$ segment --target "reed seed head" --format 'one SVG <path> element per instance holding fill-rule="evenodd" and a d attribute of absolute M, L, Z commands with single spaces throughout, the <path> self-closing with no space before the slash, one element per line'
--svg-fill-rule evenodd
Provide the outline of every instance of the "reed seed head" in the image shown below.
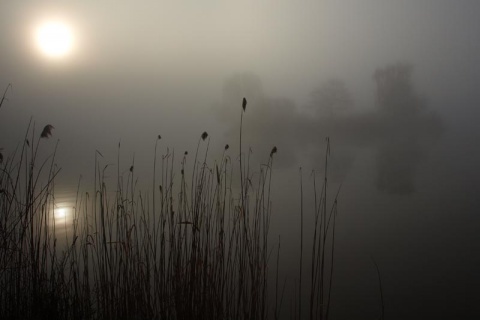
<path fill-rule="evenodd" d="M 41 138 L 49 138 L 52 134 L 52 129 L 54 129 L 55 128 L 51 125 L 49 124 L 45 126 L 41 134 Z"/>
<path fill-rule="evenodd" d="M 273 155 L 274 154 L 277 152 L 277 148 L 278 147 L 274 146 L 271 151 L 270 156 L 271 158 Z"/>
<path fill-rule="evenodd" d="M 204 132 L 203 132 L 201 136 L 202 140 L 204 140 L 208 137 L 208 133 L 206 131 Z"/>
<path fill-rule="evenodd" d="M 243 98 L 242 107 L 244 112 L 245 112 L 247 103 L 247 101 L 245 97 Z"/>

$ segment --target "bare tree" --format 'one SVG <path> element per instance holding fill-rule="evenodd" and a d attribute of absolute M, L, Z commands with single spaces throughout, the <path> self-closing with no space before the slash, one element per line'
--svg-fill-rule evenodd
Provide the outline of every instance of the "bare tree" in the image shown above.
<path fill-rule="evenodd" d="M 312 106 L 320 116 L 332 116 L 341 115 L 350 110 L 353 106 L 353 101 L 349 92 L 344 82 L 338 79 L 331 79 L 311 92 Z"/>

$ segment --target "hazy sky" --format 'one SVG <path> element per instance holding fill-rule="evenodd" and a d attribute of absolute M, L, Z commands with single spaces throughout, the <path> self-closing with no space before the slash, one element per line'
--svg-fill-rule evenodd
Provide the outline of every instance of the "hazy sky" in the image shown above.
<path fill-rule="evenodd" d="M 338 235 L 338 263 L 335 312 L 340 317 L 374 318 L 378 308 L 376 275 L 369 256 L 374 255 L 382 273 L 388 319 L 451 318 L 465 316 L 471 311 L 479 315 L 477 289 L 480 282 L 479 162 L 480 74 L 480 2 L 475 0 L 420 0 L 398 1 L 366 0 L 268 1 L 71 1 L 65 2 L 3 1 L 0 5 L 0 88 L 2 92 L 10 82 L 13 87 L 0 111 L 0 146 L 6 156 L 22 141 L 30 116 L 39 130 L 49 123 L 55 127 L 49 147 L 59 138 L 58 164 L 63 168 L 61 180 L 67 186 L 76 185 L 79 174 L 91 178 L 95 151 L 100 150 L 108 161 L 115 162 L 118 142 L 122 142 L 122 154 L 127 162 L 135 155 L 139 177 L 148 180 L 155 139 L 161 133 L 165 146 L 173 146 L 180 156 L 184 150 L 194 150 L 199 136 L 205 130 L 210 133 L 212 150 L 221 150 L 226 143 L 235 144 L 242 96 L 249 100 L 245 116 L 246 140 L 259 161 L 265 159 L 273 145 L 278 145 L 275 198 L 278 210 L 271 229 L 294 239 L 296 234 L 292 227 L 298 220 L 294 213 L 298 208 L 298 190 L 290 184 L 298 179 L 298 167 L 302 166 L 306 172 L 322 168 L 326 134 L 332 141 L 332 177 L 336 187 L 342 181 Z M 376 83 L 373 77 L 375 70 L 398 63 L 410 64 L 413 68 L 410 77 L 415 99 L 423 108 L 420 116 L 411 119 L 386 122 L 379 118 Z M 35 45 L 34 32 L 41 22 L 57 18 L 70 25 L 74 36 L 72 52 L 59 60 L 45 57 Z M 311 93 L 333 79 L 342 84 L 351 101 L 349 108 L 335 118 L 317 113 Z M 378 188 L 378 172 L 398 168 L 398 176 L 412 182 L 413 189 L 406 192 L 393 192 L 388 187 Z M 441 123 L 441 130 L 430 124 L 433 116 Z M 297 249 L 286 246 L 286 260 Z M 412 123 L 423 129 L 413 132 Z"/>

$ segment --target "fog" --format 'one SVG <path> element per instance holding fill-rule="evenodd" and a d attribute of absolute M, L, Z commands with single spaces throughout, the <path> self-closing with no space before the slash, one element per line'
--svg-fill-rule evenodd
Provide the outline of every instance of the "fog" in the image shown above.
<path fill-rule="evenodd" d="M 22 142 L 31 117 L 38 133 L 47 124 L 54 125 L 53 137 L 42 142 L 51 151 L 59 139 L 56 161 L 62 169 L 57 188 L 66 200 L 74 193 L 80 176 L 87 187 L 93 179 L 96 149 L 102 154 L 105 163 L 116 163 L 119 142 L 122 162 L 127 171 L 133 158 L 141 187 L 146 191 L 151 185 L 151 169 L 156 138 L 161 135 L 161 150 L 174 149 L 179 158 L 186 151 L 193 154 L 202 131 L 209 132 L 210 157 L 217 159 L 227 143 L 234 159 L 238 154 L 242 97 L 248 101 L 242 120 L 243 148 L 250 153 L 252 169 L 267 161 L 274 145 L 278 148 L 273 165 L 273 190 L 272 240 L 282 234 L 283 275 L 294 269 L 287 261 L 298 261 L 300 186 L 299 167 L 303 173 L 306 204 L 312 204 L 311 172 L 323 173 L 328 136 L 330 145 L 329 174 L 332 195 L 340 186 L 332 312 L 332 318 L 376 318 L 379 307 L 378 279 L 371 257 L 377 262 L 382 278 L 387 319 L 458 318 L 480 314 L 477 289 L 480 284 L 479 188 L 480 172 L 479 128 L 480 30 L 480 2 L 467 0 L 381 1 L 243 1 L 233 2 L 203 1 L 86 2 L 82 1 L 29 3 L 5 2 L 0 4 L 0 88 L 2 92 L 11 83 L 0 111 L 0 149 L 5 158 Z M 72 54 L 59 60 L 47 59 L 36 49 L 31 33 L 42 20 L 58 17 L 71 24 L 75 36 Z"/>

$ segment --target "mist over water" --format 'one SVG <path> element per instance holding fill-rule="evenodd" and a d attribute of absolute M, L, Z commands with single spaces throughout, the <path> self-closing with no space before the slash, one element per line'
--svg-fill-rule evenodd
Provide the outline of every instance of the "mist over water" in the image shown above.
<path fill-rule="evenodd" d="M 281 276 L 287 276 L 287 288 L 293 290 L 297 275 L 299 248 L 300 166 L 302 170 L 305 213 L 305 242 L 310 241 L 313 203 L 312 169 L 322 182 L 328 136 L 330 143 L 328 171 L 330 201 L 339 189 L 332 309 L 332 319 L 379 317 L 379 281 L 371 257 L 377 262 L 382 278 L 386 317 L 393 319 L 455 318 L 479 314 L 476 289 L 480 283 L 478 192 L 480 154 L 478 146 L 479 92 L 480 75 L 479 4 L 474 1 L 414 1 L 392 2 L 366 1 L 248 2 L 225 4 L 208 1 L 201 4 L 168 2 L 86 4 L 82 2 L 35 4 L 4 3 L 0 5 L 0 89 L 13 84 L 0 111 L 0 148 L 5 158 L 22 142 L 31 116 L 38 135 L 46 124 L 54 125 L 53 137 L 42 141 L 42 157 L 48 157 L 59 139 L 55 162 L 62 168 L 55 186 L 57 207 L 74 209 L 80 175 L 79 193 L 84 196 L 94 188 L 95 156 L 109 183 L 115 188 L 118 173 L 127 180 L 132 165 L 138 192 L 151 193 L 155 142 L 160 134 L 157 155 L 175 153 L 175 173 L 180 177 L 181 161 L 186 150 L 191 166 L 201 133 L 207 130 L 210 161 L 220 160 L 226 144 L 232 161 L 238 159 L 241 103 L 244 96 L 248 102 L 243 118 L 243 153 L 248 156 L 253 172 L 268 162 L 272 147 L 278 147 L 273 164 L 271 243 L 273 248 L 281 234 Z M 77 34 L 77 51 L 68 59 L 57 63 L 40 58 L 30 45 L 30 30 L 37 20 L 52 13 L 69 18 Z M 291 302 L 284 301 L 285 311 Z"/>

